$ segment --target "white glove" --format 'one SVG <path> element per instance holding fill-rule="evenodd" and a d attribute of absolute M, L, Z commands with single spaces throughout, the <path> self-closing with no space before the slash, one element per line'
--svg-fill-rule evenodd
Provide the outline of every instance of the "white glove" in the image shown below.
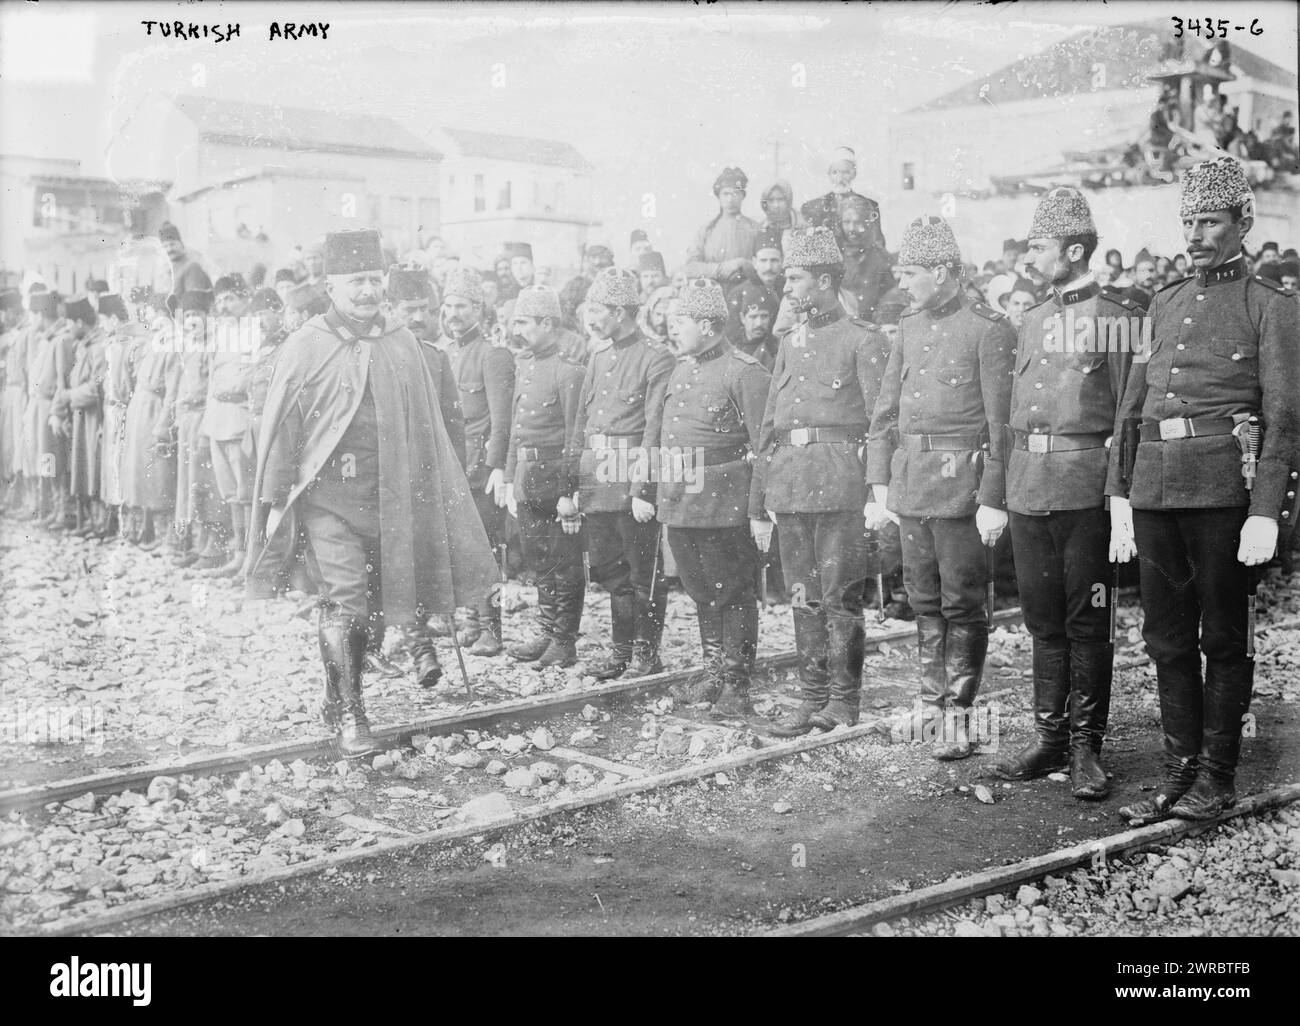
<path fill-rule="evenodd" d="M 977 509 L 975 520 L 976 526 L 982 541 L 985 545 L 990 547 L 994 546 L 1005 529 L 1008 522 L 1008 515 L 1006 511 L 992 507 L 980 505 Z"/>
<path fill-rule="evenodd" d="M 774 526 L 770 519 L 750 519 L 751 534 L 759 551 L 763 553 L 769 553 Z"/>
<path fill-rule="evenodd" d="M 513 482 L 505 484 L 505 506 L 510 516 L 517 518 L 517 513 L 518 507 Z"/>
<path fill-rule="evenodd" d="M 884 528 L 887 523 L 899 524 L 899 517 L 887 509 L 888 487 L 883 485 L 873 485 L 873 489 L 875 498 L 875 502 L 868 502 L 864 507 L 863 515 L 866 529 L 874 531 Z"/>
<path fill-rule="evenodd" d="M 1131 505 L 1127 498 L 1112 496 L 1110 500 L 1110 515 L 1111 527 L 1109 549 L 1109 561 L 1122 564 L 1129 562 L 1136 553 L 1136 548 Z"/>
<path fill-rule="evenodd" d="M 504 471 L 498 468 L 491 471 L 484 488 L 484 494 L 492 495 L 495 505 L 500 508 L 504 506 L 506 501 L 505 492 L 506 485 Z"/>
<path fill-rule="evenodd" d="M 631 511 L 634 518 L 638 523 L 646 523 L 653 519 L 655 512 L 655 505 L 638 498 L 633 498 Z"/>
<path fill-rule="evenodd" d="M 1238 560 L 1248 567 L 1262 565 L 1271 560 L 1276 550 L 1279 530 L 1277 521 L 1267 517 L 1258 515 L 1250 515 L 1246 520 L 1241 531 L 1239 549 L 1237 556 Z"/>

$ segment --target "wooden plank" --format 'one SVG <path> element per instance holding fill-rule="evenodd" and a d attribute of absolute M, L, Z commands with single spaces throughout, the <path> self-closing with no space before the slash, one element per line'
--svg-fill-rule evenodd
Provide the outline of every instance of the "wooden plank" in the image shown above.
<path fill-rule="evenodd" d="M 570 762 L 581 763 L 587 765 L 631 779 L 640 778 L 646 776 L 646 771 L 637 767 L 617 763 L 592 754 L 573 749 L 561 747 L 556 747 L 543 754 L 552 755 Z"/>
<path fill-rule="evenodd" d="M 975 874 L 765 932 L 764 937 L 840 936 L 865 930 L 876 923 L 916 913 L 931 913 L 970 899 L 1001 891 L 1091 862 L 1101 853 L 1106 859 L 1204 832 L 1235 818 L 1260 814 L 1300 799 L 1300 783 L 1293 783 L 1240 801 L 1233 809 L 1209 821 L 1168 820 L 1086 842 L 1010 865 L 990 869 Z"/>

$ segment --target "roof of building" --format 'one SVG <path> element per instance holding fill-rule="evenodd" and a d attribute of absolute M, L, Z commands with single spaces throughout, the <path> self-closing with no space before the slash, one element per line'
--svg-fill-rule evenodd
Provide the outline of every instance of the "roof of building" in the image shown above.
<path fill-rule="evenodd" d="M 180 202 L 186 202 L 213 190 L 231 187 L 263 179 L 274 180 L 280 178 L 348 182 L 365 182 L 365 176 L 354 172 L 305 168 L 294 168 L 281 165 L 266 165 L 258 167 L 240 168 L 210 180 L 205 180 L 188 191 L 174 198 Z"/>
<path fill-rule="evenodd" d="M 439 152 L 389 118 L 301 108 L 230 101 L 192 95 L 176 97 L 176 106 L 199 130 L 202 137 L 210 141 L 299 150 L 429 159 L 441 158 Z"/>
<path fill-rule="evenodd" d="M 1122 25 L 1093 27 L 1062 39 L 1040 52 L 1020 59 L 914 108 L 918 112 L 984 104 L 997 105 L 1105 90 L 1149 88 L 1148 76 L 1162 63 L 1170 37 L 1167 19 Z M 1231 69 L 1236 76 L 1295 89 L 1297 80 L 1295 74 L 1241 47 L 1230 48 Z M 1188 38 L 1185 54 L 1196 59 L 1208 44 Z M 1093 87 L 1095 64 L 1105 65 L 1105 86 Z"/>
<path fill-rule="evenodd" d="M 563 167 L 582 172 L 590 172 L 593 168 L 572 144 L 552 140 L 451 128 L 441 129 L 462 156 L 523 163 Z"/>

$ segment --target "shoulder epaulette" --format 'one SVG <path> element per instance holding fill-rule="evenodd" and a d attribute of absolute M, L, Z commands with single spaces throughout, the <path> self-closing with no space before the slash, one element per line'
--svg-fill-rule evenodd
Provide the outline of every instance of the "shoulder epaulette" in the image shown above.
<path fill-rule="evenodd" d="M 1007 317 L 1004 313 L 997 311 L 983 303 L 975 302 L 970 305 L 970 309 L 978 315 L 996 323 L 1006 321 Z"/>
<path fill-rule="evenodd" d="M 753 364 L 758 364 L 761 362 L 753 356 L 733 346 L 732 349 L 733 356 L 743 362 Z"/>
<path fill-rule="evenodd" d="M 924 311 L 920 309 L 911 309 L 910 307 L 900 312 L 900 320 L 906 317 L 917 315 Z"/>
<path fill-rule="evenodd" d="M 1167 284 L 1158 289 L 1156 294 L 1185 285 L 1193 281 L 1193 277 L 1189 276 Z"/>
<path fill-rule="evenodd" d="M 881 330 L 879 325 L 872 321 L 856 317 L 849 317 L 850 321 L 856 325 L 874 332 L 878 332 Z"/>
<path fill-rule="evenodd" d="M 1293 295 L 1297 294 L 1280 283 L 1260 275 L 1252 275 L 1249 279 L 1255 282 L 1266 286 L 1272 290 L 1287 295 Z"/>
<path fill-rule="evenodd" d="M 1110 301 L 1129 309 L 1137 309 L 1145 311 L 1147 309 L 1146 305 L 1137 301 L 1123 291 L 1107 284 L 1102 289 L 1102 294 Z"/>

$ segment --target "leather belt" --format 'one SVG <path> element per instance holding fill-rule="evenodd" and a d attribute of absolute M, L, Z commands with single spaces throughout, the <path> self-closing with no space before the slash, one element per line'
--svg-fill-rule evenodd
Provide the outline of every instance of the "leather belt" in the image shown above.
<path fill-rule="evenodd" d="M 557 446 L 530 447 L 520 446 L 517 450 L 517 460 L 521 462 L 527 462 L 559 458 L 564 454 L 565 448 L 562 444 Z"/>
<path fill-rule="evenodd" d="M 594 434 L 587 438 L 587 448 L 594 450 L 599 449 L 621 448 L 639 445 L 643 436 L 639 433 L 633 434 Z M 616 440 L 620 444 L 613 444 Z"/>
<path fill-rule="evenodd" d="M 862 443 L 865 439 L 866 427 L 826 426 L 777 431 L 777 440 L 779 444 L 800 447 L 815 443 Z"/>
<path fill-rule="evenodd" d="M 1143 423 L 1139 430 L 1139 439 L 1143 442 L 1155 442 L 1204 436 L 1227 435 L 1232 433 L 1236 423 L 1232 417 L 1225 418 L 1198 418 L 1194 419 L 1176 418 L 1166 419 L 1151 423 Z"/>
<path fill-rule="evenodd" d="M 727 449 L 715 450 L 707 450 L 697 457 L 697 450 L 688 448 L 674 457 L 684 464 L 695 466 L 715 466 L 732 462 L 748 460 L 750 450 L 746 447 L 742 446 Z"/>
<path fill-rule="evenodd" d="M 1028 432 L 1014 429 L 1014 445 L 1016 449 L 1037 453 L 1043 453 L 1090 450 L 1105 447 L 1110 435 L 1106 433 L 1052 434 Z"/>
<path fill-rule="evenodd" d="M 938 450 L 949 451 L 960 451 L 979 450 L 982 446 L 980 436 L 927 434 L 903 434 L 899 436 L 903 447 L 908 450 L 925 452 Z"/>

